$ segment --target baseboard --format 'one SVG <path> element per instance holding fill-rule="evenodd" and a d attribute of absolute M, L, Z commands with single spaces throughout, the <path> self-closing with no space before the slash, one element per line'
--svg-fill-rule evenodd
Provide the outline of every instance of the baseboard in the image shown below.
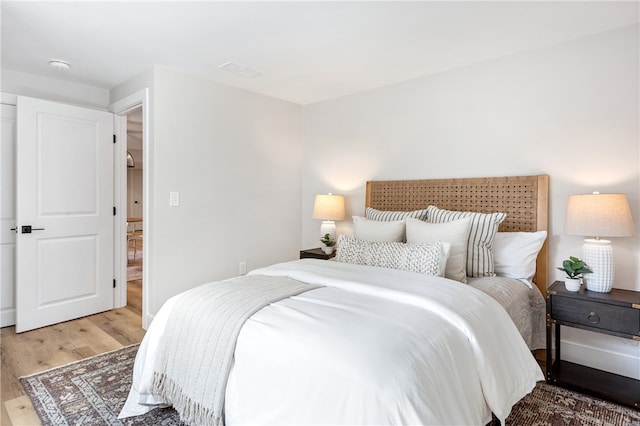
<path fill-rule="evenodd" d="M 619 342 L 620 349 L 628 353 L 623 353 L 612 348 L 603 348 L 562 339 L 561 344 L 561 358 L 565 360 L 628 377 L 640 380 L 640 346 L 637 342 L 630 340 L 626 342 Z M 631 351 L 627 345 L 631 344 Z M 607 346 L 612 346 L 610 341 Z M 635 355 L 633 354 L 635 346 Z"/>
<path fill-rule="evenodd" d="M 16 315 L 15 308 L 8 308 L 0 311 L 0 327 L 5 327 L 15 325 L 16 317 Z"/>
<path fill-rule="evenodd" d="M 142 327 L 146 331 L 153 320 L 154 319 L 154 315 L 148 314 L 143 318 L 143 322 Z"/>

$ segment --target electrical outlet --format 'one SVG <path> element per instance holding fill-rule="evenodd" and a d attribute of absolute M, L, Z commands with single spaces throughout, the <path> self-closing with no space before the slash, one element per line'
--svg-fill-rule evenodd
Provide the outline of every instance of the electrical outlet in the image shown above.
<path fill-rule="evenodd" d="M 247 266 L 246 261 L 241 261 L 239 264 L 239 275 L 246 275 L 247 271 Z"/>

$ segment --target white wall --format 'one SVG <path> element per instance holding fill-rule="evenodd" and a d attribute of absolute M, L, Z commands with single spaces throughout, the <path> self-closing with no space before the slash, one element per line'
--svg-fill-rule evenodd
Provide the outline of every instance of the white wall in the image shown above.
<path fill-rule="evenodd" d="M 562 273 L 552 268 L 570 255 L 581 255 L 582 237 L 562 235 L 568 195 L 593 192 L 622 192 L 628 195 L 637 231 L 634 238 L 612 238 L 616 259 L 616 287 L 640 290 L 640 229 L 639 44 L 638 25 L 620 29 L 455 70 L 304 107 L 303 216 L 302 246 L 316 246 L 320 222 L 310 218 L 314 194 L 330 192 L 346 195 L 348 215 L 364 213 L 365 180 L 523 175 L 545 173 L 550 175 L 550 282 L 562 278 Z M 640 351 L 637 342 L 600 336 L 568 329 L 563 337 L 616 352 L 626 359 L 622 373 L 640 378 Z M 606 357 L 593 361 L 599 368 L 614 369 Z M 338 229 L 349 232 L 350 220 L 338 224 Z"/>
<path fill-rule="evenodd" d="M 302 119 L 300 106 L 214 83 L 162 67 L 155 67 L 153 75 L 112 91 L 112 101 L 132 93 L 146 85 L 151 88 L 151 154 L 145 168 L 150 167 L 152 192 L 148 206 L 152 220 L 145 224 L 145 234 L 151 234 L 151 246 L 145 245 L 153 254 L 149 267 L 150 277 L 144 288 L 151 297 L 149 306 L 151 316 L 172 295 L 206 282 L 238 275 L 240 261 L 246 261 L 248 270 L 276 262 L 295 259 L 298 255 L 301 224 L 301 175 Z M 180 207 L 169 207 L 170 191 L 180 191 Z"/>
<path fill-rule="evenodd" d="M 61 102 L 65 103 L 102 109 L 106 109 L 109 103 L 109 90 L 84 84 L 73 83 L 65 81 L 11 70 L 2 69 L 1 80 L 2 92 Z"/>

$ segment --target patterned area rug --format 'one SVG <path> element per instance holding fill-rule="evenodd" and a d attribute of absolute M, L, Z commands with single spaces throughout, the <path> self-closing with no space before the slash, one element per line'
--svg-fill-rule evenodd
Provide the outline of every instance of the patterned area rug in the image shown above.
<path fill-rule="evenodd" d="M 181 425 L 176 411 L 170 408 L 153 410 L 145 415 L 121 420 L 117 417 L 128 395 L 135 357 L 139 345 L 133 345 L 115 351 L 100 355 L 19 379 L 31 401 L 44 426 L 76 425 Z"/>
<path fill-rule="evenodd" d="M 511 415 L 507 419 L 507 425 L 548 426 L 581 426 L 585 425 L 596 426 L 640 426 L 640 411 L 615 404 L 541 382 L 539 382 L 532 392 L 520 401 L 513 407 Z"/>
<path fill-rule="evenodd" d="M 128 347 L 20 379 L 44 425 L 181 425 L 177 413 L 171 408 L 153 410 L 145 415 L 121 420 L 117 416 L 126 399 L 130 387 L 133 364 L 138 345 Z M 507 420 L 507 425 L 528 426 L 572 426 L 585 425 L 640 426 L 640 412 L 635 410 L 586 396 L 541 382 L 536 387 L 533 392 L 518 403 Z"/>

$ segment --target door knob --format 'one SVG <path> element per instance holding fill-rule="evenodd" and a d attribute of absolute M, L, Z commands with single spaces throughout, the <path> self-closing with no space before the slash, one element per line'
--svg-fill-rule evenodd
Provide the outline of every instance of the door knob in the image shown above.
<path fill-rule="evenodd" d="M 26 226 L 22 226 L 21 229 L 21 233 L 24 234 L 28 234 L 33 232 L 31 231 L 35 231 L 44 230 L 44 228 L 32 228 L 32 226 L 28 225 Z"/>

